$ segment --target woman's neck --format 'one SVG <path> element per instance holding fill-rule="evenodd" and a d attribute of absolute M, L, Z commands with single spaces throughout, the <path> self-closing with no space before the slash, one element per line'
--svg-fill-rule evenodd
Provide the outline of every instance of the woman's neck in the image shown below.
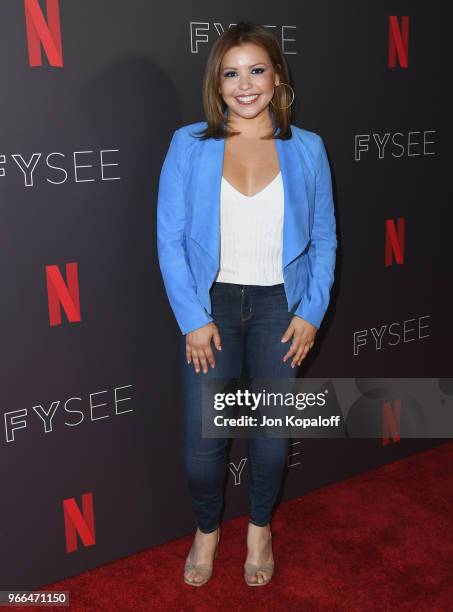
<path fill-rule="evenodd" d="M 227 124 L 230 129 L 241 132 L 241 137 L 248 139 L 255 139 L 267 135 L 273 129 L 272 118 L 269 111 L 265 110 L 262 114 L 250 119 L 245 119 L 239 116 L 228 113 L 227 118 Z"/>

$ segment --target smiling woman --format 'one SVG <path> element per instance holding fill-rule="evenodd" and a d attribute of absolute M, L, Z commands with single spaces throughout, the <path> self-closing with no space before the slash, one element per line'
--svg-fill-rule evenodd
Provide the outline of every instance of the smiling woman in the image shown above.
<path fill-rule="evenodd" d="M 226 142 L 223 170 L 223 177 L 240 192 L 249 196 L 259 192 L 275 178 L 279 171 L 279 162 L 274 139 L 264 140 L 257 146 L 256 137 L 257 131 L 264 136 L 269 128 L 269 105 L 280 82 L 280 77 L 274 69 L 265 49 L 253 43 L 245 43 L 227 50 L 221 62 L 219 92 L 228 110 L 228 123 L 232 131 L 241 130 L 235 139 L 230 138 Z M 244 118 L 253 120 L 244 125 Z"/>
<path fill-rule="evenodd" d="M 180 344 L 182 366 L 184 462 L 198 529 L 184 567 L 184 582 L 197 587 L 206 583 L 211 577 L 220 534 L 220 526 L 227 461 L 225 438 L 203 437 L 202 414 L 203 378 L 239 379 L 244 372 L 248 380 L 294 378 L 300 364 L 314 344 L 316 333 L 327 309 L 335 262 L 336 232 L 330 171 L 322 139 L 316 134 L 290 124 L 291 103 L 294 98 L 286 62 L 275 37 L 261 26 L 242 22 L 224 32 L 211 49 L 204 76 L 203 103 L 207 121 L 184 126 L 175 131 L 160 175 L 157 220 L 159 262 L 168 296 L 183 335 Z M 250 479 L 250 511 L 244 577 L 248 586 L 266 585 L 272 578 L 274 566 L 270 522 L 288 460 L 288 437 L 261 437 L 249 437 Z"/>
<path fill-rule="evenodd" d="M 225 137 L 227 133 L 235 133 L 231 125 L 225 129 L 224 121 L 225 111 L 233 119 L 235 114 L 246 118 L 239 109 L 247 107 L 255 114 L 261 112 L 268 116 L 271 103 L 275 129 L 280 129 L 280 137 L 291 138 L 290 124 L 291 112 L 291 102 L 294 97 L 286 61 L 275 37 L 263 27 L 242 22 L 225 31 L 212 48 L 206 66 L 203 83 L 203 105 L 208 124 L 201 137 L 209 138 Z M 267 137 L 273 138 L 272 130 Z M 243 123 L 240 129 L 247 129 Z"/>

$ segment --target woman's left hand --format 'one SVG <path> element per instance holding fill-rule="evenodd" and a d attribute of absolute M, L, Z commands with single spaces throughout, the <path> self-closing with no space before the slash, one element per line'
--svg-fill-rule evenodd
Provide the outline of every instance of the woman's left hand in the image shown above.
<path fill-rule="evenodd" d="M 287 329 L 282 337 L 281 341 L 285 342 L 293 337 L 293 341 L 290 348 L 283 358 L 284 363 L 289 358 L 294 355 L 291 365 L 292 368 L 300 364 L 314 344 L 314 341 L 317 330 L 317 328 L 301 317 L 295 315 Z"/>

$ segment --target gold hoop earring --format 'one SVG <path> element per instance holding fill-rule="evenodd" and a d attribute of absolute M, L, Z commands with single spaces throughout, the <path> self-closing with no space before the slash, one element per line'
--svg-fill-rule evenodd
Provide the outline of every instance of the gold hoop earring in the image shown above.
<path fill-rule="evenodd" d="M 279 87 L 281 85 L 285 85 L 291 89 L 292 94 L 292 98 L 290 104 L 286 106 L 280 107 L 276 107 L 272 100 L 272 98 L 270 102 L 276 109 L 281 110 L 288 108 L 291 106 L 294 100 L 295 96 L 294 91 L 290 85 L 286 83 L 281 82 L 275 87 Z"/>

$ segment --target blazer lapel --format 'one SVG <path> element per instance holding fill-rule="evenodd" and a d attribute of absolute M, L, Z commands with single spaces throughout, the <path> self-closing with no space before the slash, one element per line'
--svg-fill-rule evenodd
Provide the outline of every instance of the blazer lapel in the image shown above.
<path fill-rule="evenodd" d="M 192 225 L 190 235 L 211 257 L 217 267 L 220 263 L 220 207 L 221 181 L 223 168 L 224 148 L 224 138 L 216 140 L 210 139 L 199 142 L 200 151 L 197 160 L 197 168 L 192 174 L 192 182 L 189 186 L 193 207 Z"/>
<path fill-rule="evenodd" d="M 302 157 L 297 148 L 294 135 L 290 140 L 276 140 L 284 189 L 284 210 L 283 233 L 283 267 L 285 267 L 299 255 L 305 248 L 309 240 L 309 213 L 307 187 L 304 174 Z"/>
<path fill-rule="evenodd" d="M 220 201 L 225 139 L 210 139 L 199 142 L 200 150 L 197 162 L 198 168 L 191 175 L 191 182 L 189 186 L 193 208 L 192 225 L 190 235 L 210 256 L 213 271 L 217 271 L 220 263 Z M 302 163 L 302 157 L 299 153 L 294 136 L 289 140 L 276 139 L 277 149 L 283 182 L 284 194 L 283 249 L 283 268 L 292 261 L 304 250 L 309 240 L 308 225 L 309 215 L 307 189 Z"/>

